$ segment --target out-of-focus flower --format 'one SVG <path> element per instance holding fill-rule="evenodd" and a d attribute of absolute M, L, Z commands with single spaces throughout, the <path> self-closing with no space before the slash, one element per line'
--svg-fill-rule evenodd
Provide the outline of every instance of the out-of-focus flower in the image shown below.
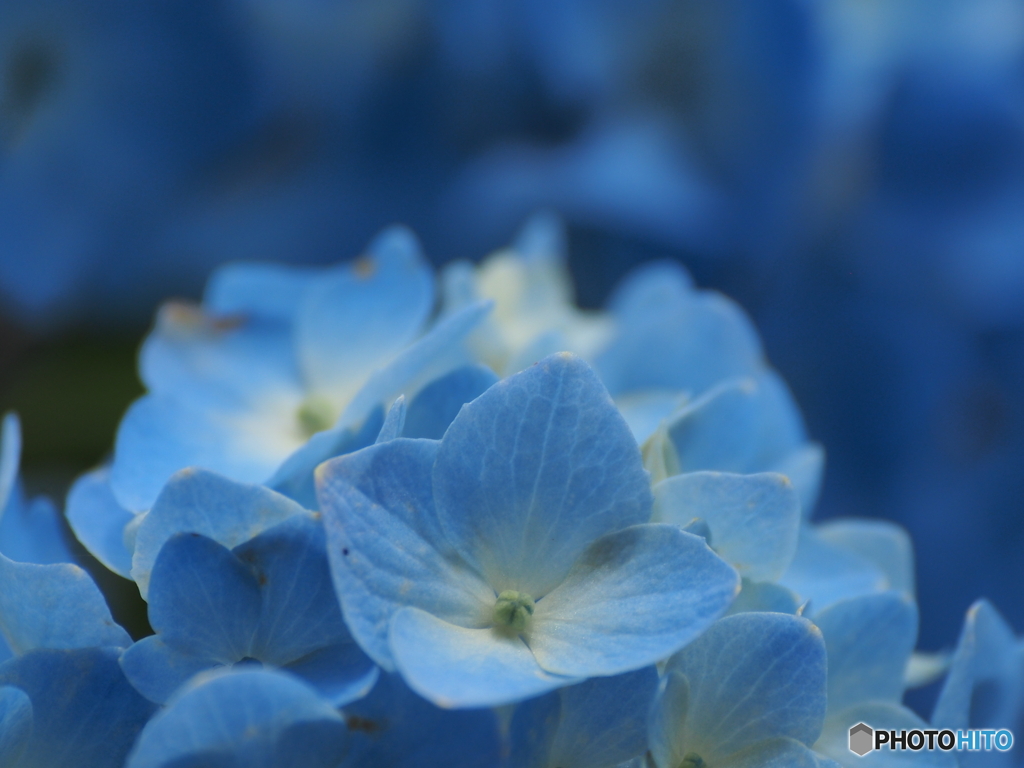
<path fill-rule="evenodd" d="M 704 766 L 727 767 L 768 766 L 835 767 L 832 761 L 816 756 L 809 748 L 820 735 L 826 708 L 826 655 L 821 633 L 805 619 L 777 613 L 744 613 L 722 619 L 669 660 L 650 724 L 650 753 L 657 768 Z"/>
<path fill-rule="evenodd" d="M 696 538 L 673 526 L 650 524 L 650 491 L 636 443 L 591 369 L 568 354 L 553 357 L 494 386 L 460 411 L 441 442 L 395 440 L 340 458 L 318 470 L 318 490 L 327 525 L 336 588 L 354 637 L 381 667 L 400 670 L 412 688 L 436 702 L 460 707 L 517 701 L 589 676 L 616 674 L 651 664 L 684 644 L 727 608 L 737 589 L 736 573 Z"/>

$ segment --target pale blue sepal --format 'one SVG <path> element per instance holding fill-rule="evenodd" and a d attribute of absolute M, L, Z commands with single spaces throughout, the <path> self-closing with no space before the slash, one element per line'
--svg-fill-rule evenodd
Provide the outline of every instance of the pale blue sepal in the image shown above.
<path fill-rule="evenodd" d="M 104 467 L 83 475 L 76 480 L 69 491 L 66 504 L 66 514 L 68 522 L 77 538 L 88 551 L 110 570 L 125 578 L 130 578 L 132 554 L 124 544 L 124 527 L 135 518 L 134 514 L 120 505 L 115 498 L 111 488 L 109 467 Z"/>
<path fill-rule="evenodd" d="M 387 364 L 420 333 L 434 303 L 433 272 L 423 258 L 415 235 L 405 227 L 393 226 L 384 230 L 371 241 L 363 257 L 325 272 L 306 292 L 295 318 L 295 334 L 297 353 L 306 383 L 310 390 L 328 397 L 333 394 L 350 398 L 362 384 L 366 374 Z"/>
<path fill-rule="evenodd" d="M 1018 641 L 1010 627 L 996 608 L 986 600 L 979 600 L 968 610 L 948 674 L 932 715 L 932 724 L 939 728 L 1012 728 L 1021 714 L 1024 702 L 1024 662 Z M 1020 747 L 1015 743 L 1012 753 L 1019 753 Z M 1024 734 L 1014 733 L 1015 737 L 1024 739 Z"/>
<path fill-rule="evenodd" d="M 788 589 L 777 584 L 766 582 L 751 582 L 745 579 L 742 583 L 742 588 L 736 599 L 729 608 L 728 614 L 747 612 L 771 612 L 797 615 L 800 607 L 800 603 L 796 596 Z"/>
<path fill-rule="evenodd" d="M 656 317 L 687 300 L 695 291 L 692 278 L 682 265 L 674 261 L 665 259 L 646 263 L 630 271 L 614 289 L 608 303 L 608 309 L 618 316 L 618 320 L 623 323 L 634 322 L 641 316 Z"/>
<path fill-rule="evenodd" d="M 788 476 L 800 496 L 802 515 L 805 522 L 810 519 L 818 499 L 824 472 L 826 454 L 824 448 L 819 443 L 809 442 L 789 453 L 779 460 L 763 468 Z"/>
<path fill-rule="evenodd" d="M 740 307 L 726 297 L 711 291 L 697 291 L 666 307 L 664 312 L 638 314 L 629 322 L 620 323 L 618 334 L 597 359 L 596 366 L 609 390 L 616 396 L 629 391 L 656 389 L 685 390 L 697 395 L 724 379 L 752 374 L 763 367 L 764 361 L 759 339 L 752 323 Z"/>
<path fill-rule="evenodd" d="M 399 675 L 385 673 L 367 696 L 344 707 L 344 716 L 349 726 L 351 748 L 340 768 L 426 768 L 431 765 L 447 768 L 497 768 L 501 763 L 502 743 L 497 715 L 492 709 L 448 710 L 437 707 L 411 691 Z"/>
<path fill-rule="evenodd" d="M 550 766 L 561 768 L 613 768 L 626 761 L 642 755 L 647 750 L 647 719 L 660 680 L 654 666 L 617 676 L 594 678 L 522 703 L 515 709 L 510 728 L 511 753 L 508 768 L 534 768 Z"/>
<path fill-rule="evenodd" d="M 18 688 L 6 685 L 0 688 L 0 766 L 11 768 L 18 765 L 18 759 L 28 745 L 33 728 L 33 710 L 31 701 L 26 693 Z"/>
<path fill-rule="evenodd" d="M 302 678 L 322 696 L 336 707 L 340 707 L 362 698 L 373 688 L 380 674 L 380 669 L 353 641 L 347 640 L 317 650 L 285 665 L 281 668 Z"/>
<path fill-rule="evenodd" d="M 19 562 L 42 564 L 71 563 L 74 559 L 65 537 L 60 511 L 48 498 L 41 496 L 28 500 L 23 498 L 20 486 L 16 485 L 7 510 L 0 521 L 0 552 Z"/>
<path fill-rule="evenodd" d="M 402 438 L 371 447 L 321 465 L 317 472 L 318 491 L 328 539 L 328 551 L 335 588 L 344 610 L 345 618 L 354 638 L 379 665 L 392 672 L 395 666 L 386 638 L 391 617 L 401 606 L 412 605 L 427 609 L 444 619 L 468 626 L 483 626 L 490 621 L 496 592 L 458 558 L 444 537 L 437 520 L 431 478 L 438 442 Z"/>
<path fill-rule="evenodd" d="M 129 408 L 118 429 L 111 472 L 111 484 L 118 503 L 134 512 L 141 512 L 153 506 L 165 485 L 171 482 L 175 474 L 187 467 L 201 467 L 227 476 L 241 482 L 260 483 L 272 475 L 281 463 L 281 455 L 275 450 L 262 449 L 258 436 L 242 432 L 234 420 L 214 410 L 198 410 L 183 405 L 169 395 L 148 394 L 135 401 Z M 250 417 L 249 412 L 240 412 L 241 416 Z"/>
<path fill-rule="evenodd" d="M 836 546 L 822 538 L 813 526 L 805 525 L 801 526 L 796 554 L 790 566 L 778 582 L 794 592 L 803 602 L 810 601 L 812 611 L 819 611 L 840 600 L 859 595 L 883 591 L 889 588 L 889 582 L 885 573 L 871 561 L 844 548 Z"/>
<path fill-rule="evenodd" d="M 685 404 L 687 397 L 685 393 L 671 390 L 650 390 L 624 394 L 616 398 L 615 402 L 638 444 L 642 445 L 658 428 L 661 423 Z"/>
<path fill-rule="evenodd" d="M 743 475 L 715 472 L 693 472 L 668 478 L 654 487 L 655 502 L 653 520 L 683 526 L 694 518 L 704 519 L 711 531 L 711 547 L 745 578 L 754 581 L 774 581 L 781 576 L 795 555 L 801 518 L 800 502 L 794 486 L 785 476 L 774 473 Z"/>
<path fill-rule="evenodd" d="M 407 607 L 396 612 L 391 620 L 389 639 L 396 665 L 411 688 L 438 706 L 449 708 L 493 706 L 512 703 L 579 681 L 579 678 L 549 674 L 540 668 L 526 644 L 518 637 L 510 637 L 493 628 L 469 629 L 451 624 L 417 608 Z"/>
<path fill-rule="evenodd" d="M 230 551 L 216 541 L 196 533 L 178 533 L 168 539 L 161 549 L 152 570 L 149 594 L 148 617 L 153 628 L 174 650 L 207 659 L 212 663 L 229 664 L 252 655 L 252 642 L 261 611 L 261 592 L 255 574 Z"/>
<path fill-rule="evenodd" d="M 15 412 L 9 412 L 4 415 L 0 429 L 0 515 L 2 515 L 7 507 L 16 483 L 20 464 L 21 444 L 21 435 L 20 422 Z"/>
<path fill-rule="evenodd" d="M 125 676 L 134 688 L 147 699 L 158 704 L 165 704 L 179 687 L 196 674 L 210 668 L 212 663 L 209 659 L 182 653 L 168 646 L 159 635 L 152 635 L 139 640 L 125 650 L 121 655 L 119 661 Z"/>
<path fill-rule="evenodd" d="M 341 715 L 305 683 L 285 673 L 261 669 L 223 670 L 201 674 L 173 698 L 168 707 L 147 723 L 127 760 L 126 768 L 204 768 L 211 765 L 217 768 L 274 768 L 283 765 L 293 765 L 305 768 L 335 768 L 344 756 L 348 735 Z"/>
<path fill-rule="evenodd" d="M 689 684 L 689 702 L 684 732 L 676 741 L 688 752 L 693 751 L 713 765 L 723 758 L 766 740 L 787 737 L 809 745 L 819 737 L 826 708 L 826 653 L 821 634 L 809 621 L 795 616 L 773 613 L 743 613 L 724 618 L 669 660 L 666 671 L 684 675 Z"/>
<path fill-rule="evenodd" d="M 426 438 L 440 440 L 464 404 L 477 398 L 499 379 L 492 370 L 480 365 L 471 365 L 458 368 L 426 385 L 409 404 L 403 436 L 411 438 Z"/>
<path fill-rule="evenodd" d="M 491 312 L 493 301 L 475 303 L 439 320 L 428 332 L 397 354 L 392 361 L 372 374 L 342 413 L 337 425 L 345 426 L 361 422 L 376 406 L 388 404 L 401 393 L 413 397 L 428 383 L 449 371 L 472 362 L 465 348 L 465 339 L 484 319 Z"/>
<path fill-rule="evenodd" d="M 222 265 L 214 270 L 207 282 L 203 298 L 203 307 L 212 313 L 223 315 L 253 315 L 291 322 L 297 312 L 305 293 L 316 280 L 322 278 L 328 271 L 323 268 L 297 266 L 259 262 L 235 262 Z"/>
<path fill-rule="evenodd" d="M 945 752 L 939 749 L 914 751 L 908 750 L 892 750 L 884 746 L 879 750 L 873 750 L 862 758 L 849 750 L 849 729 L 856 724 L 863 722 L 878 730 L 927 730 L 929 725 L 909 709 L 897 703 L 885 702 L 865 702 L 831 714 L 826 720 L 820 737 L 813 747 L 818 752 L 834 760 L 846 768 L 958 768 L 958 753 L 962 759 L 967 753 Z"/>
<path fill-rule="evenodd" d="M 915 593 L 913 545 L 907 531 L 899 525 L 890 521 L 875 519 L 840 519 L 823 522 L 815 527 L 817 534 L 825 541 L 854 553 L 872 562 L 886 574 L 889 589 L 901 591 L 912 597 Z"/>
<path fill-rule="evenodd" d="M 160 307 L 155 330 L 146 338 L 139 355 L 139 374 L 150 393 L 168 396 L 198 413 L 205 411 L 261 410 L 269 400 L 285 399 L 295 402 L 301 401 L 303 386 L 296 363 L 290 329 L 285 323 L 242 316 L 218 317 L 207 314 L 201 308 L 171 302 Z"/>
<path fill-rule="evenodd" d="M 559 584 L 584 549 L 599 536 L 650 519 L 650 484 L 635 440 L 594 371 L 578 357 L 563 352 L 498 383 L 463 408 L 442 439 L 432 475 L 438 516 L 452 546 L 498 590 L 513 589 L 541 598 Z"/>
<path fill-rule="evenodd" d="M 816 753 L 798 741 L 786 738 L 778 738 L 759 743 L 730 756 L 721 762 L 721 768 L 839 768 L 838 764 L 832 760 Z"/>
<path fill-rule="evenodd" d="M 378 443 L 386 442 L 402 436 L 403 431 L 406 419 L 406 403 L 404 395 L 400 395 L 391 406 L 375 442 Z"/>
<path fill-rule="evenodd" d="M 262 486 L 240 483 L 206 470 L 194 468 L 180 471 L 171 478 L 139 526 L 136 536 L 131 574 L 145 599 L 148 593 L 150 573 L 160 549 L 172 535 L 182 532 L 194 532 L 208 537 L 230 549 L 291 516 L 305 511 L 300 505 L 282 495 Z"/>
<path fill-rule="evenodd" d="M 67 649 L 101 646 L 126 647 L 132 643 L 128 634 L 114 622 L 102 594 L 90 577 L 83 569 L 70 563 L 41 565 L 15 562 L 0 554 L 0 631 L 15 654 L 23 654 L 36 648 Z"/>
<path fill-rule="evenodd" d="M 119 651 L 113 648 L 81 648 L 70 650 L 38 649 L 0 665 L 0 686 L 14 686 L 26 693 L 31 701 L 33 713 L 32 732 L 16 768 L 122 768 L 126 757 L 139 732 L 157 707 L 135 691 L 125 678 L 117 662 Z"/>
<path fill-rule="evenodd" d="M 645 523 L 601 536 L 582 553 L 562 583 L 536 603 L 532 629 L 525 636 L 540 666 L 549 672 L 569 676 L 612 675 L 643 667 L 664 659 L 696 637 L 724 613 L 740 589 L 739 578 L 733 569 L 709 549 L 702 538 L 686 533 L 672 525 Z"/>
<path fill-rule="evenodd" d="M 337 427 L 314 434 L 306 443 L 287 458 L 264 485 L 292 499 L 308 509 L 318 509 L 317 504 L 314 473 L 317 466 L 326 460 L 358 450 L 373 444 L 383 425 L 385 416 L 383 408 L 379 406 L 374 408 L 358 428 Z"/>
<path fill-rule="evenodd" d="M 917 638 L 918 618 L 917 609 L 911 598 L 898 592 L 893 591 L 848 598 L 813 614 L 813 620 L 823 634 L 828 654 L 828 683 L 829 711 L 834 712 L 860 702 L 871 700 L 899 703 L 904 691 L 904 672 Z"/>
<path fill-rule="evenodd" d="M 948 651 L 932 652 L 915 651 L 908 660 L 904 675 L 904 681 L 907 689 L 915 689 L 927 685 L 945 675 L 948 670 L 952 660 L 952 652 Z"/>
<path fill-rule="evenodd" d="M 684 405 L 666 424 L 667 435 L 675 452 L 676 467 L 668 466 L 671 474 L 708 470 L 740 472 L 749 468 L 756 454 L 759 412 L 757 382 L 751 378 L 738 378 L 720 382 L 699 397 Z"/>

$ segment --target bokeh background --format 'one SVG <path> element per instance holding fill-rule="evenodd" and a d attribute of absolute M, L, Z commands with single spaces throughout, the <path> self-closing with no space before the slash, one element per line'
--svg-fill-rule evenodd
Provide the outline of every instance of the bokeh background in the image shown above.
<path fill-rule="evenodd" d="M 817 517 L 879 516 L 905 524 L 916 542 L 922 649 L 952 647 L 965 611 L 976 596 L 990 597 L 1020 632 L 1024 627 L 1024 5 L 1018 0 L 180 0 L 0 0 L 0 408 L 20 411 L 25 435 L 24 471 L 29 490 L 61 498 L 73 476 L 103 459 L 125 406 L 140 393 L 133 358 L 159 301 L 172 296 L 197 298 L 212 267 L 237 258 L 320 264 L 354 257 L 380 227 L 399 220 L 415 228 L 433 262 L 479 258 L 507 242 L 529 212 L 553 207 L 569 224 L 570 262 L 581 305 L 599 308 L 620 276 L 644 260 L 668 257 L 684 263 L 700 284 L 732 295 L 754 316 L 770 358 L 791 384 L 814 436 L 829 450 L 826 479 Z M 111 594 L 126 588 L 113 576 L 103 582 Z"/>

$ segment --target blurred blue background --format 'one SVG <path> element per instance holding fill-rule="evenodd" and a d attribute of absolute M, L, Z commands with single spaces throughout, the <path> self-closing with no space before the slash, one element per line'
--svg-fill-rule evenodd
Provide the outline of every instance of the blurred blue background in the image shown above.
<path fill-rule="evenodd" d="M 570 226 L 570 261 L 582 305 L 597 308 L 623 273 L 645 260 L 669 256 L 687 265 L 699 284 L 731 294 L 755 317 L 770 358 L 791 384 L 815 438 L 828 448 L 828 469 L 817 517 L 852 515 L 895 519 L 911 530 L 917 549 L 923 649 L 952 647 L 966 607 L 979 595 L 991 597 L 1019 631 L 1024 630 L 1024 26 L 1021 0 L 400 0 L 1 0 L 0 25 L 0 405 L 23 415 L 29 488 L 61 495 L 72 476 L 103 458 L 125 405 L 139 392 L 133 355 L 160 299 L 197 296 L 212 267 L 232 258 L 319 263 L 351 258 L 381 226 L 400 220 L 415 228 L 433 262 L 482 257 L 508 241 L 525 216 L 541 206 L 559 210 Z"/>

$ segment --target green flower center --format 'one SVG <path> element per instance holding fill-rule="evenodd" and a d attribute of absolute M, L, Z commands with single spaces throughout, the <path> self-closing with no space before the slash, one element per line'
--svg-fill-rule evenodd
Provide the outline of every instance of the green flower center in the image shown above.
<path fill-rule="evenodd" d="M 684 757 L 678 768 L 705 768 L 706 764 L 702 757 L 693 752 L 689 752 Z"/>
<path fill-rule="evenodd" d="M 296 413 L 297 420 L 301 431 L 307 439 L 316 433 L 328 429 L 333 425 L 335 418 L 334 409 L 331 403 L 323 397 L 313 395 L 306 398 L 299 407 Z"/>
<path fill-rule="evenodd" d="M 512 590 L 505 590 L 500 593 L 496 602 L 494 610 L 494 620 L 500 626 L 520 632 L 525 630 L 534 611 L 535 607 L 534 601 L 530 595 Z"/>

